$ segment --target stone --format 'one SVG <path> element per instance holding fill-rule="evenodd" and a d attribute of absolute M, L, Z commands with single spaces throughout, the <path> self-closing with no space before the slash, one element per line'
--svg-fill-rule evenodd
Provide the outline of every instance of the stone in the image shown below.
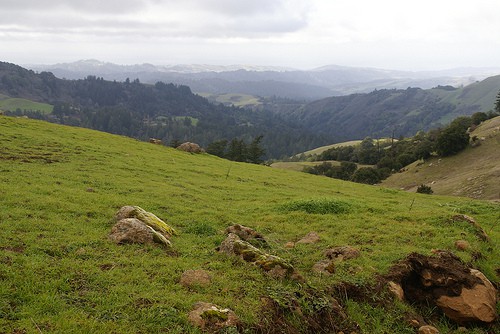
<path fill-rule="evenodd" d="M 496 310 L 497 292 L 495 288 L 481 272 L 467 267 L 457 256 L 450 252 L 441 251 L 434 256 L 427 256 L 416 253 L 412 253 L 405 259 L 392 267 L 386 279 L 400 284 L 404 292 L 405 299 L 412 303 L 421 303 L 435 305 L 441 309 L 446 316 L 460 325 L 477 322 L 489 323 L 494 322 L 497 318 Z"/>
<path fill-rule="evenodd" d="M 287 242 L 284 246 L 284 248 L 291 249 L 295 247 L 295 243 L 290 241 L 291 242 Z"/>
<path fill-rule="evenodd" d="M 467 241 L 463 240 L 457 240 L 455 243 L 456 250 L 457 249 L 463 251 L 468 249 L 469 247 L 470 249 L 470 245 Z"/>
<path fill-rule="evenodd" d="M 452 296 L 444 295 L 439 297 L 436 301 L 436 305 L 439 306 L 448 317 L 460 324 L 481 321 L 479 322 L 491 323 L 497 319 L 496 306 L 496 289 L 488 279 L 479 270 L 471 269 L 470 274 L 480 279 L 481 283 L 476 284 L 470 288 L 464 287 L 458 296 Z"/>
<path fill-rule="evenodd" d="M 429 325 L 424 325 L 426 326 L 421 326 L 418 330 L 418 334 L 439 334 L 439 333 L 438 329 L 434 327 Z"/>
<path fill-rule="evenodd" d="M 311 244 L 320 242 L 321 239 L 319 235 L 315 232 L 309 232 L 308 234 L 298 241 L 297 240 L 296 244 Z"/>
<path fill-rule="evenodd" d="M 392 281 L 389 281 L 388 284 L 388 288 L 389 290 L 398 300 L 403 301 L 404 299 L 404 291 L 400 284 L 396 283 Z"/>
<path fill-rule="evenodd" d="M 261 241 L 265 243 L 266 242 L 262 234 L 261 234 L 257 232 L 253 229 L 239 224 L 235 224 L 230 226 L 226 229 L 226 234 L 233 233 L 237 235 L 237 236 L 243 240 L 247 241 L 251 239 L 255 239 Z"/>
<path fill-rule="evenodd" d="M 203 153 L 205 152 L 198 144 L 189 142 L 185 142 L 178 146 L 177 149 L 180 150 L 191 153 Z"/>
<path fill-rule="evenodd" d="M 145 210 L 138 206 L 123 206 L 115 215 L 115 220 L 118 221 L 127 218 L 135 218 L 141 221 L 168 239 L 172 236 L 177 234 L 176 231 L 162 220 L 152 213 Z"/>
<path fill-rule="evenodd" d="M 237 256 L 245 261 L 253 264 L 259 267 L 272 276 L 282 278 L 296 276 L 294 277 L 299 277 L 291 264 L 279 257 L 268 254 L 257 248 L 246 241 L 242 240 L 234 233 L 230 233 L 218 248 L 219 252 L 222 252 L 228 255 Z"/>
<path fill-rule="evenodd" d="M 316 273 L 328 275 L 332 275 L 335 271 L 335 265 L 334 261 L 326 259 L 327 260 L 321 260 L 315 263 L 312 268 L 312 271 Z"/>
<path fill-rule="evenodd" d="M 207 271 L 203 270 L 188 270 L 182 273 L 180 280 L 180 284 L 185 287 L 191 287 L 200 286 L 205 287 L 211 284 L 211 277 L 209 273 Z"/>
<path fill-rule="evenodd" d="M 193 307 L 192 311 L 188 315 L 188 319 L 191 324 L 204 330 L 217 331 L 227 327 L 235 327 L 240 325 L 240 320 L 232 310 L 228 309 L 223 309 L 216 305 L 211 303 L 201 302 L 197 302 Z"/>
<path fill-rule="evenodd" d="M 330 259 L 341 260 L 345 260 L 352 259 L 356 258 L 360 256 L 360 251 L 357 249 L 353 247 L 349 246 L 339 246 L 341 247 L 330 248 L 332 249 L 327 249 L 325 252 L 325 256 Z"/>
<path fill-rule="evenodd" d="M 109 236 L 111 240 L 118 244 L 130 243 L 134 243 L 145 244 L 154 242 L 153 233 L 150 228 L 143 223 L 139 220 L 135 218 L 127 218 L 121 220 L 113 226 L 111 232 Z"/>

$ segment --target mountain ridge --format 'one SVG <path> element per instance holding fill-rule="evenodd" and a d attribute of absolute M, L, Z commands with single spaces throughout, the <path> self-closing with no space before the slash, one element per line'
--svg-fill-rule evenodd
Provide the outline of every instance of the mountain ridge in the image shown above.
<path fill-rule="evenodd" d="M 301 70 L 283 67 L 244 65 L 154 65 L 150 64 L 134 65 L 120 65 L 93 60 L 83 60 L 77 62 L 52 65 L 29 65 L 29 68 L 39 71 L 52 71 L 56 76 L 71 79 L 81 79 L 89 75 L 95 75 L 110 80 L 123 81 L 127 78 L 133 79 L 137 78 L 144 82 L 153 84 L 158 81 L 189 85 L 195 92 L 204 93 L 236 93 L 258 95 L 263 97 L 276 96 L 291 98 L 315 99 L 329 96 L 371 92 L 375 89 L 417 87 L 425 89 L 440 85 L 452 85 L 457 86 L 469 84 L 495 74 L 500 74 L 500 68 L 462 68 L 437 71 L 418 71 L 418 72 L 332 65 L 328 65 L 308 70 Z M 245 86 L 253 82 L 263 82 L 272 83 L 266 90 L 260 90 Z M 315 93 L 306 87 L 317 89 Z"/>

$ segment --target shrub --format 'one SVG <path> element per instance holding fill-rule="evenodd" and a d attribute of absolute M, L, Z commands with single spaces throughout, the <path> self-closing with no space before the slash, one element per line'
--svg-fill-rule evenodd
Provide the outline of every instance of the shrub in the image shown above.
<path fill-rule="evenodd" d="M 432 188 L 429 186 L 423 184 L 418 187 L 416 192 L 419 193 L 428 194 L 432 194 L 433 192 Z"/>

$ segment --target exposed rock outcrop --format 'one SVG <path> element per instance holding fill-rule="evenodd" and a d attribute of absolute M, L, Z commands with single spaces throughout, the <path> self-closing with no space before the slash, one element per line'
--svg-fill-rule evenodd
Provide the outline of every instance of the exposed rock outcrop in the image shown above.
<path fill-rule="evenodd" d="M 449 252 L 441 251 L 436 256 L 430 257 L 415 253 L 410 254 L 407 258 L 392 267 L 386 278 L 391 281 L 400 285 L 404 292 L 404 298 L 409 301 L 436 305 L 451 319 L 460 324 L 472 322 L 479 322 L 490 323 L 496 320 L 496 299 L 497 293 L 495 288 L 482 273 L 476 270 L 467 268 L 456 256 Z"/>
<path fill-rule="evenodd" d="M 228 234 L 233 233 L 243 240 L 247 241 L 254 240 L 264 244 L 266 243 L 264 236 L 253 229 L 239 224 L 235 224 L 228 227 L 225 232 Z"/>

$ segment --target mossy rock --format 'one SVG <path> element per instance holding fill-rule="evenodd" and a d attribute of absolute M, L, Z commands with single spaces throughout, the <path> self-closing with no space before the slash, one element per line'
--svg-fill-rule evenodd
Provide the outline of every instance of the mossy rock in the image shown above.
<path fill-rule="evenodd" d="M 174 228 L 173 228 L 167 224 L 162 220 L 152 213 L 145 210 L 138 206 L 124 206 L 119 210 L 115 216 L 115 219 L 118 221 L 122 219 L 129 218 L 134 218 L 138 219 L 156 231 L 162 234 L 163 237 L 168 238 L 173 235 L 177 235 L 177 233 Z M 158 235 L 157 237 L 161 239 Z"/>

